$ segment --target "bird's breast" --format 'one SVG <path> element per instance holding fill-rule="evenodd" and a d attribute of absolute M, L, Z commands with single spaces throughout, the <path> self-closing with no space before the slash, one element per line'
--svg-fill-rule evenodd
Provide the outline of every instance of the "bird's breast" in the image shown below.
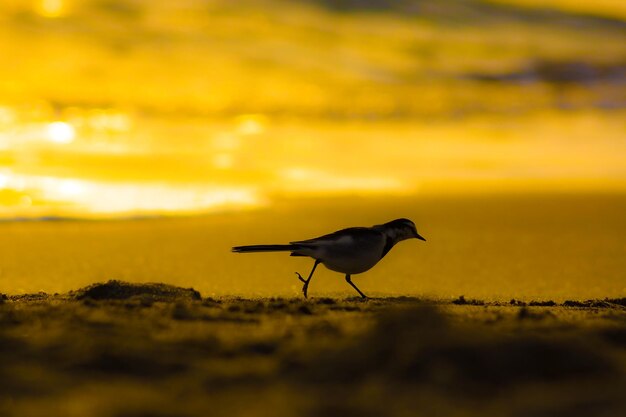
<path fill-rule="evenodd" d="M 329 247 L 323 252 L 319 258 L 328 269 L 345 274 L 357 274 L 365 272 L 375 266 L 381 258 L 384 246 L 384 239 L 369 239 L 364 241 L 360 241 L 346 242 L 346 245 L 333 245 L 333 247 Z"/>

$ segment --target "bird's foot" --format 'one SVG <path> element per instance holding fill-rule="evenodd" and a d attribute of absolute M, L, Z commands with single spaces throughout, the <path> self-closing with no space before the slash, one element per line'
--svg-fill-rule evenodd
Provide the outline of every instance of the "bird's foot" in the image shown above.
<path fill-rule="evenodd" d="M 301 276 L 302 275 L 298 273 L 300 272 L 295 272 L 295 273 L 300 281 L 306 284 L 308 282 Z"/>
<path fill-rule="evenodd" d="M 300 281 L 304 283 L 303 289 L 302 290 L 305 298 L 307 298 L 308 287 L 309 285 L 310 279 L 308 280 L 304 279 L 298 272 L 295 272 L 295 273 Z"/>

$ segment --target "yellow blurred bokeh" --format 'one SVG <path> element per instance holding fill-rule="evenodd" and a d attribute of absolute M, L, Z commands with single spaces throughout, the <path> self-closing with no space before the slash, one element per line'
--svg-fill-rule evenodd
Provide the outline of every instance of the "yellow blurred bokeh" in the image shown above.
<path fill-rule="evenodd" d="M 390 2 L 386 1 L 246 1 L 235 4 L 226 1 L 58 0 L 8 0 L 0 5 L 0 47 L 4 57 L 0 72 L 0 217 L 72 216 L 86 217 L 165 213 L 192 213 L 269 204 L 277 196 L 363 194 L 432 194 L 551 190 L 625 190 L 626 184 L 625 74 L 624 9 L 619 1 L 583 3 L 567 0 L 536 2 L 531 0 Z"/>

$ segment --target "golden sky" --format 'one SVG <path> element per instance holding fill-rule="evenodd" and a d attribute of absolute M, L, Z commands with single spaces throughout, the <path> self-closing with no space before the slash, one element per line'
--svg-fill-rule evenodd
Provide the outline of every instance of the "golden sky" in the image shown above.
<path fill-rule="evenodd" d="M 421 2 L 417 10 L 336 10 L 316 1 L 284 2 L 279 0 L 232 2 L 223 1 L 65 0 L 12 1 L 0 4 L 0 49 L 6 58 L 0 70 L 0 217 L 78 216 L 82 217 L 209 212 L 226 208 L 242 209 L 269 205 L 278 196 L 369 194 L 413 195 L 418 194 L 594 190 L 623 192 L 626 188 L 625 57 L 623 6 L 606 0 L 580 8 L 575 1 L 557 0 L 538 6 L 536 1 L 493 1 L 498 5 L 460 8 L 455 2 Z M 540 7 L 555 8 L 548 19 Z"/>

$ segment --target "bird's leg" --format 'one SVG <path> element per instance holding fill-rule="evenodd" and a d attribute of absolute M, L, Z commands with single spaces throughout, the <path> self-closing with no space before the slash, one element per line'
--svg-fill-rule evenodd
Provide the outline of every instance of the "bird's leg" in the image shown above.
<path fill-rule="evenodd" d="M 306 281 L 301 275 L 299 272 L 295 272 L 296 276 L 297 274 L 298 279 L 304 283 L 306 283 Z"/>
<path fill-rule="evenodd" d="M 358 287 L 351 281 L 351 277 L 350 274 L 346 274 L 345 278 L 346 282 L 352 286 L 360 295 L 363 299 L 366 299 L 367 297 L 364 293 L 360 291 Z"/>
<path fill-rule="evenodd" d="M 321 261 L 316 259 L 313 267 L 307 279 L 305 280 L 297 271 L 296 274 L 298 277 L 298 279 L 304 283 L 303 290 L 304 297 L 307 298 L 307 293 L 309 284 L 315 270 L 317 266 Z"/>

